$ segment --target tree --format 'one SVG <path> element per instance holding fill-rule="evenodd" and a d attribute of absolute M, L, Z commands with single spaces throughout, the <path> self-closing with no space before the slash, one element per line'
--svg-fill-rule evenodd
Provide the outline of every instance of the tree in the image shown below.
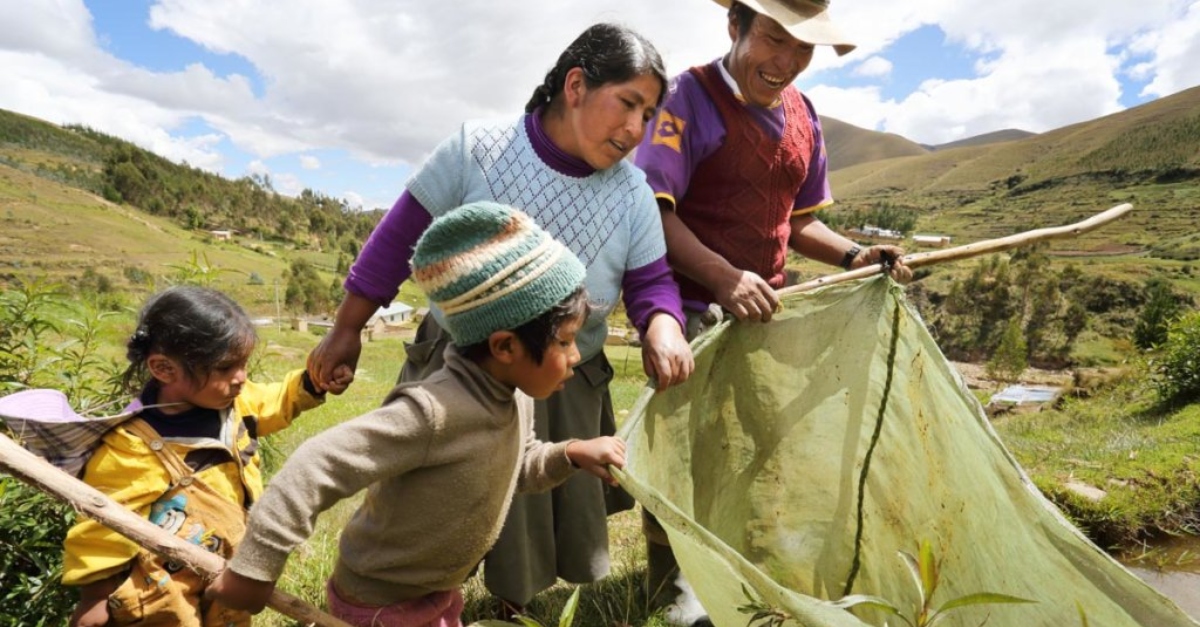
<path fill-rule="evenodd" d="M 1148 350 L 1154 348 L 1166 342 L 1170 325 L 1179 315 L 1183 307 L 1183 298 L 1173 291 L 1169 282 L 1159 277 L 1153 277 L 1147 281 L 1145 289 L 1147 297 L 1146 302 L 1140 312 L 1133 334 L 1134 343 L 1139 349 Z"/>
<path fill-rule="evenodd" d="M 987 365 L 988 374 L 994 378 L 1003 381 L 1016 381 L 1027 366 L 1027 346 L 1019 318 L 1012 318 L 1006 327 L 1001 337 L 1000 343 Z"/>
<path fill-rule="evenodd" d="M 1200 312 L 1191 312 L 1179 318 L 1169 325 L 1166 339 L 1162 346 L 1161 354 L 1153 363 L 1156 377 L 1155 381 L 1161 401 L 1168 403 L 1186 403 L 1200 399 Z"/>
<path fill-rule="evenodd" d="M 328 311 L 331 307 L 328 288 L 324 284 L 314 266 L 306 260 L 299 259 L 292 262 L 286 275 L 285 303 L 290 310 L 305 313 L 322 313 Z"/>

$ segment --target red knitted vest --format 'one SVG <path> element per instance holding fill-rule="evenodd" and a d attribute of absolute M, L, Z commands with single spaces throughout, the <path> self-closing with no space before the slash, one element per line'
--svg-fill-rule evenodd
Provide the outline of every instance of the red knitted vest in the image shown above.
<path fill-rule="evenodd" d="M 696 167 L 686 193 L 677 203 L 676 214 L 706 246 L 726 259 L 735 267 L 755 272 L 776 288 L 784 287 L 785 277 L 784 268 L 790 234 L 790 219 L 796 197 L 806 178 L 813 149 L 813 130 L 807 107 L 798 91 L 790 86 L 782 94 L 786 128 L 777 142 L 749 116 L 744 113 L 744 106 L 729 90 L 718 70 L 712 64 L 690 69 L 715 104 L 725 124 L 726 140 L 716 151 Z M 684 299 L 715 302 L 711 291 L 676 273 Z"/>

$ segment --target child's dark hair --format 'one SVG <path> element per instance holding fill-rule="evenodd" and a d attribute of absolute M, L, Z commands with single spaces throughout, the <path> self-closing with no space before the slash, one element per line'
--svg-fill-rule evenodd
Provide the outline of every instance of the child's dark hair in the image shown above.
<path fill-rule="evenodd" d="M 535 364 L 541 364 L 548 346 L 553 341 L 560 327 L 566 322 L 577 319 L 586 319 L 592 310 L 585 287 L 581 286 L 553 307 L 536 318 L 511 330 L 531 354 Z M 464 347 L 460 347 L 460 353 L 468 359 L 478 362 L 491 353 L 487 340 Z"/>
<path fill-rule="evenodd" d="M 546 75 L 542 84 L 536 88 L 526 107 L 526 112 L 531 113 L 539 107 L 545 105 L 552 106 L 555 99 L 562 91 L 567 73 L 574 67 L 582 68 L 587 88 L 593 89 L 609 83 L 622 83 L 643 75 L 652 75 L 660 81 L 661 89 L 657 105 L 661 105 L 662 100 L 667 92 L 668 80 L 661 56 L 652 44 L 642 36 L 628 27 L 607 23 L 600 23 L 589 27 L 566 48 L 555 65 Z"/>
<path fill-rule="evenodd" d="M 203 380 L 214 367 L 233 356 L 248 356 L 256 342 L 256 332 L 249 318 L 239 305 L 221 292 L 207 288 L 192 286 L 175 286 L 153 295 L 140 312 L 136 329 L 128 341 L 126 355 L 130 363 L 122 378 L 123 389 L 131 393 L 138 393 L 151 377 L 145 362 L 151 354 L 160 353 L 176 360 L 189 377 Z"/>

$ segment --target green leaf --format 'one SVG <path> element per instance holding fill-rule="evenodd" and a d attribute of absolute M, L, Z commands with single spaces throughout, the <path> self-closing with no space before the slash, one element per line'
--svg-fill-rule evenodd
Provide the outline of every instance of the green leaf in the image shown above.
<path fill-rule="evenodd" d="M 924 602 L 928 597 L 924 586 L 919 564 L 918 559 L 905 551 L 897 551 L 901 558 L 907 566 L 912 577 L 920 599 Z"/>
<path fill-rule="evenodd" d="M 544 627 L 541 623 L 534 619 L 523 615 L 518 615 L 514 617 L 517 622 L 524 627 Z"/>
<path fill-rule="evenodd" d="M 571 627 L 574 619 L 578 604 L 581 589 L 577 587 L 567 601 L 562 611 L 558 625 L 560 627 Z"/>
<path fill-rule="evenodd" d="M 873 595 L 857 594 L 855 595 L 849 595 L 835 601 L 828 602 L 833 606 L 842 609 L 848 609 L 853 607 L 864 606 L 883 611 L 889 614 L 900 616 L 900 610 L 886 599 Z"/>
<path fill-rule="evenodd" d="M 1004 594 L 987 592 L 982 592 L 963 596 L 949 601 L 938 608 L 937 612 L 945 612 L 955 608 L 973 605 L 986 604 L 1010 604 L 1037 603 L 1037 601 Z"/>
<path fill-rule="evenodd" d="M 1081 603 L 1076 599 L 1075 604 L 1080 616 L 1081 622 L 1081 627 L 1089 627 L 1089 622 L 1085 611 Z"/>
<path fill-rule="evenodd" d="M 919 544 L 919 571 L 923 586 L 923 599 L 931 599 L 933 596 L 938 586 L 939 580 L 938 564 L 933 552 L 932 544 L 927 540 L 921 540 Z"/>

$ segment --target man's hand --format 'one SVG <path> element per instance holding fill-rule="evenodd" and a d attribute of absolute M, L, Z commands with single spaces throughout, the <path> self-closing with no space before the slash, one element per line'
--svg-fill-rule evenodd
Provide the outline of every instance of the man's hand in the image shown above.
<path fill-rule="evenodd" d="M 607 466 L 612 465 L 620 468 L 624 468 L 626 445 L 622 439 L 612 436 L 604 436 L 587 440 L 576 440 L 567 445 L 566 454 L 571 463 L 583 470 L 600 478 L 611 485 L 617 485 L 616 479 L 609 473 Z"/>
<path fill-rule="evenodd" d="M 901 284 L 910 283 L 913 277 L 912 269 L 903 263 L 905 252 L 903 248 L 891 245 L 876 245 L 862 250 L 855 258 L 851 265 L 851 270 L 875 264 L 884 264 L 884 270 L 890 275 L 892 279 Z"/>
<path fill-rule="evenodd" d="M 779 299 L 774 289 L 758 275 L 752 272 L 738 270 L 714 290 L 714 295 L 721 306 L 742 321 L 769 322 L 773 314 L 779 308 Z"/>
<path fill-rule="evenodd" d="M 264 609 L 275 587 L 275 582 L 264 582 L 242 576 L 227 568 L 207 587 L 204 594 L 205 598 L 218 602 L 231 609 L 247 611 L 257 614 Z"/>
<path fill-rule="evenodd" d="M 661 391 L 687 380 L 694 369 L 694 362 L 690 347 L 678 322 L 670 314 L 656 313 L 651 318 L 643 342 L 642 356 L 645 373 L 654 381 L 656 390 Z"/>

